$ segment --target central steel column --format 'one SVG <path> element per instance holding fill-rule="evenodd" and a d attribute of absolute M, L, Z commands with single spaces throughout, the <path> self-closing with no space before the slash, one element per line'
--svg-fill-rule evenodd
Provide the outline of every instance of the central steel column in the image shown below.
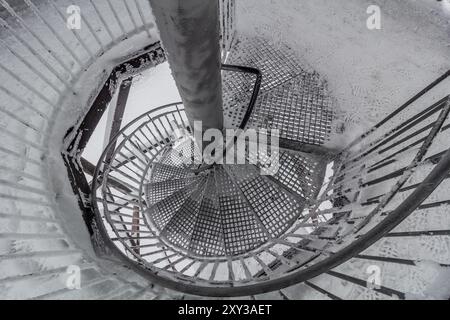
<path fill-rule="evenodd" d="M 221 66 L 219 11 L 219 5 L 217 0 L 150 0 L 151 5 L 160 34 L 163 46 L 167 54 L 172 73 L 184 104 L 189 121 L 193 128 L 193 121 L 202 121 L 204 131 L 210 128 L 223 129 L 223 112 Z"/>

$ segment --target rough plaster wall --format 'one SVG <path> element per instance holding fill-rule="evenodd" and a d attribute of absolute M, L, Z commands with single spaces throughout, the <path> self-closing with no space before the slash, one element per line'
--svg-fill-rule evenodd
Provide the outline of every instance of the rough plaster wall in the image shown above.
<path fill-rule="evenodd" d="M 6 21 L 7 27 L 0 28 L 0 134 L 2 142 L 0 152 L 0 201 L 2 205 L 0 212 L 0 297 L 5 298 L 82 298 L 87 299 L 113 296 L 126 293 L 130 296 L 150 298 L 157 296 L 155 291 L 145 289 L 146 282 L 118 264 L 96 260 L 76 199 L 73 194 L 61 156 L 62 138 L 67 131 L 87 110 L 114 66 L 126 60 L 127 56 L 159 40 L 149 5 L 146 0 L 127 1 L 117 0 L 38 1 L 18 0 L 5 2 L 1 0 L 0 22 Z M 66 9 L 71 3 L 80 6 L 83 18 L 81 30 L 72 31 L 67 28 L 65 19 Z M 65 283 L 67 276 L 66 267 L 74 264 L 81 268 L 82 290 L 68 290 Z M 131 282 L 138 282 L 145 287 L 136 286 Z"/>

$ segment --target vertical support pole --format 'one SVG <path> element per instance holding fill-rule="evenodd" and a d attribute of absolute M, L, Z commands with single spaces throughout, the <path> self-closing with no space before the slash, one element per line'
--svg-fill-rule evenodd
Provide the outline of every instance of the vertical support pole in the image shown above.
<path fill-rule="evenodd" d="M 131 87 L 133 78 L 131 77 L 121 82 L 120 89 L 119 89 L 117 101 L 115 108 L 111 109 L 113 111 L 113 115 L 112 119 L 108 119 L 108 126 L 107 131 L 105 134 L 105 147 L 109 144 L 113 137 L 120 131 L 123 117 Z M 108 152 L 105 158 L 105 163 L 110 163 L 112 157 L 114 152 L 115 146 Z"/>
<path fill-rule="evenodd" d="M 192 128 L 194 128 L 194 121 L 201 121 L 203 131 L 210 128 L 223 130 L 223 112 L 220 39 L 219 8 L 219 1 L 215 0 L 149 0 L 154 14 L 164 48 L 167 54 L 172 73 L 183 101 L 188 119 Z"/>

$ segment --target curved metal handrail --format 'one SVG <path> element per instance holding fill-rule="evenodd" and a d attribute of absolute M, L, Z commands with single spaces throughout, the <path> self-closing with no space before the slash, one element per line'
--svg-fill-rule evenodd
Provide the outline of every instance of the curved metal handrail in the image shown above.
<path fill-rule="evenodd" d="M 258 97 L 262 82 L 262 73 L 259 69 L 251 67 L 242 66 L 236 65 L 222 64 L 222 70 L 229 71 L 239 72 L 244 73 L 251 73 L 257 76 L 254 86 L 251 98 L 249 102 L 248 106 L 240 125 L 239 124 L 239 129 L 245 129 L 252 114 Z"/>
<path fill-rule="evenodd" d="M 449 70 L 439 77 L 430 84 L 415 95 L 402 105 L 371 128 L 355 139 L 336 156 L 336 158 L 340 158 L 354 146 L 369 136 L 375 131 L 384 125 L 397 115 L 406 109 L 423 96 L 445 80 L 450 76 L 450 70 Z"/>

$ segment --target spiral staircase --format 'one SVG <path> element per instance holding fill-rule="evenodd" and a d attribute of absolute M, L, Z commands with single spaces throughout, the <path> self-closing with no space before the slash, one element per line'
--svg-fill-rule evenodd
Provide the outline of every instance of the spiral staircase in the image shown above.
<path fill-rule="evenodd" d="M 113 94 L 126 79 L 165 60 L 147 1 L 78 1 L 86 27 L 79 31 L 62 28 L 66 1 L 0 1 L 0 132 L 3 140 L 0 149 L 0 203 L 0 297 L 10 299 L 197 299 L 210 297 L 260 299 L 401 299 L 424 298 L 445 299 L 449 298 L 448 269 L 450 265 L 449 171 L 450 97 L 447 90 L 450 72 L 447 72 L 341 151 L 330 144 L 330 137 L 338 134 L 336 124 L 338 111 L 323 79 L 316 72 L 304 69 L 292 49 L 283 44 L 276 46 L 266 39 L 233 34 L 233 1 L 220 1 L 222 13 L 222 44 L 228 53 L 223 67 L 224 113 L 226 128 L 279 129 L 279 150 L 246 152 L 246 160 L 259 159 L 255 164 L 197 166 L 191 160 L 201 156 L 182 102 L 155 108 L 128 123 L 112 137 L 94 170 L 88 170 L 81 153 L 100 109 L 103 113 Z M 81 269 L 81 289 L 73 290 L 66 285 L 70 265 Z M 272 175 L 262 174 L 268 166 L 278 168 Z M 93 176 L 90 185 L 85 181 L 83 170 Z"/>

